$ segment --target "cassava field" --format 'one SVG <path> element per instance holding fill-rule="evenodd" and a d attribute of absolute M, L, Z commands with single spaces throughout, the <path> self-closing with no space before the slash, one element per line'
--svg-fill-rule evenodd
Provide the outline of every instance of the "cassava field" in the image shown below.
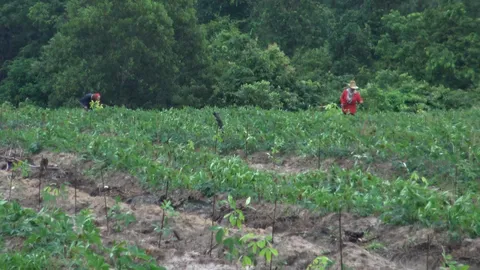
<path fill-rule="evenodd" d="M 367 113 L 361 110 L 356 117 L 346 117 L 337 110 L 290 112 L 249 108 L 216 109 L 223 123 L 223 130 L 218 127 L 213 108 L 151 111 L 106 107 L 87 112 L 77 109 L 50 110 L 27 106 L 15 108 L 3 105 L 0 110 L 0 264 L 2 269 L 338 269 L 342 261 L 345 269 L 463 269 L 480 269 L 480 110 L 418 113 Z"/>

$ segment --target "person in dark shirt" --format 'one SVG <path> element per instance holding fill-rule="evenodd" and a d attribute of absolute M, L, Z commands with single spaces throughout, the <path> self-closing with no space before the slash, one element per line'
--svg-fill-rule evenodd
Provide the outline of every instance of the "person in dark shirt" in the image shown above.
<path fill-rule="evenodd" d="M 99 93 L 93 93 L 95 94 L 89 93 L 84 96 L 84 97 L 80 99 L 80 102 L 85 110 L 87 110 L 87 111 L 91 109 L 90 106 L 90 102 L 93 101 L 100 101 L 101 96 L 100 95 Z"/>

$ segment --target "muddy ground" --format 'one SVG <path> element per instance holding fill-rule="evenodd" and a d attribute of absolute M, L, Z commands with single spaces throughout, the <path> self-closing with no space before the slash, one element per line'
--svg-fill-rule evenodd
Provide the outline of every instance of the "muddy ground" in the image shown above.
<path fill-rule="evenodd" d="M 391 162 L 385 162 L 367 163 L 364 159 L 360 157 L 356 159 L 352 158 L 348 159 L 344 158 L 319 158 L 310 156 L 280 155 L 274 160 L 269 152 L 257 152 L 247 156 L 243 150 L 237 150 L 230 154 L 240 157 L 248 162 L 251 168 L 259 170 L 274 171 L 278 173 L 289 174 L 296 174 L 318 169 L 327 171 L 333 165 L 346 169 L 352 169 L 356 166 L 368 172 L 373 173 L 378 176 L 387 179 L 394 178 L 407 172 L 405 168 L 400 165 L 396 166 Z"/>
<path fill-rule="evenodd" d="M 172 202 L 178 214 L 170 219 L 170 226 L 174 232 L 159 243 L 159 234 L 154 231 L 155 225 L 161 223 L 162 211 L 160 204 L 165 198 L 165 194 L 153 194 L 142 188 L 136 178 L 121 172 L 108 172 L 103 177 L 107 190 L 103 186 L 102 179 L 89 177 L 84 173 L 93 163 L 78 160 L 73 154 L 44 152 L 27 158 L 20 150 L 3 149 L 0 153 L 0 162 L 5 161 L 5 157 L 27 160 L 34 166 L 39 166 L 42 157 L 49 160 L 47 171 L 43 177 L 42 186 L 58 186 L 66 185 L 65 193 L 57 199 L 57 205 L 72 215 L 85 207 L 93 210 L 105 244 L 109 244 L 119 240 L 124 240 L 145 249 L 148 253 L 156 258 L 159 264 L 171 269 L 242 269 L 239 265 L 225 261 L 221 248 L 214 248 L 210 256 L 206 254 L 210 247 L 210 227 L 212 223 L 212 200 L 194 191 L 174 190 L 168 197 Z M 348 213 L 342 213 L 343 257 L 344 264 L 351 269 L 426 269 L 428 252 L 429 269 L 438 269 L 442 261 L 442 247 L 459 261 L 470 264 L 472 269 L 480 269 L 480 239 L 466 239 L 458 243 L 450 243 L 444 233 L 414 226 L 395 226 L 385 225 L 375 217 L 357 217 Z M 274 258 L 273 269 L 304 269 L 318 256 L 325 255 L 336 262 L 340 261 L 338 223 L 338 214 L 319 215 L 293 205 L 279 205 L 275 214 L 275 224 L 274 247 L 279 251 L 279 257 Z M 5 199 L 17 200 L 23 206 L 38 209 L 39 168 L 32 167 L 30 176 L 15 175 L 10 188 L 10 171 L 0 171 L 0 195 Z M 255 210 L 245 208 L 246 223 L 245 232 L 252 232 L 259 235 L 268 235 L 272 233 L 273 213 L 274 205 L 264 203 L 251 205 Z M 116 197 L 121 199 L 120 205 L 122 213 L 132 213 L 135 217 L 136 221 L 120 231 L 107 230 L 103 194 L 106 194 L 108 209 L 114 206 Z M 293 157 L 278 165 L 268 164 L 262 157 L 262 152 L 257 159 L 250 159 L 250 167 L 258 169 L 274 169 L 291 173 L 297 173 L 309 169 L 312 163 Z M 213 220 L 225 226 L 221 216 L 229 211 L 224 207 L 218 207 Z M 269 269 L 263 263 L 255 269 Z M 218 200 L 224 198 L 225 194 L 218 194 Z M 339 264 L 335 263 L 332 269 L 339 269 Z M 77 188 L 76 200 L 74 184 Z"/>

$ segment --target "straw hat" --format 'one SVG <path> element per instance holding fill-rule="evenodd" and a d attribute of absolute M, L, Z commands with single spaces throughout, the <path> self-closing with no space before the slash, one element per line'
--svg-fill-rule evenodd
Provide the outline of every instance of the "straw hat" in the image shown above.
<path fill-rule="evenodd" d="M 352 89 L 357 89 L 360 87 L 357 86 L 355 81 L 353 80 L 351 80 L 349 84 L 349 87 Z"/>

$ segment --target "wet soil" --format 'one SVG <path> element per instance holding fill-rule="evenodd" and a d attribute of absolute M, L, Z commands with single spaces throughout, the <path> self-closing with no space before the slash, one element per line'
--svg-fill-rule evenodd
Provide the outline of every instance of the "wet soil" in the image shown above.
<path fill-rule="evenodd" d="M 29 161 L 32 166 L 38 166 L 42 158 L 49 159 L 49 166 L 43 174 L 38 167 L 32 167 L 28 176 L 17 173 L 12 176 L 11 171 L 0 170 L 0 196 L 4 199 L 15 200 L 25 207 L 39 209 L 38 188 L 41 180 L 43 186 L 64 187 L 55 205 L 72 214 L 86 208 L 94 212 L 106 246 L 116 241 L 125 241 L 139 246 L 156 258 L 159 264 L 171 269 L 241 269 L 240 265 L 225 260 L 224 249 L 214 248 L 209 256 L 212 219 L 212 198 L 206 198 L 197 191 L 173 190 L 167 195 L 161 192 L 153 193 L 141 186 L 139 180 L 125 172 L 107 172 L 101 177 L 91 177 L 83 173 L 92 166 L 92 162 L 82 161 L 72 154 L 45 152 L 27 157 L 19 150 L 2 149 L 0 155 Z M 466 239 L 457 243 L 451 243 L 444 233 L 414 226 L 392 226 L 384 224 L 376 217 L 361 217 L 342 212 L 342 235 L 343 263 L 352 269 L 424 269 L 428 262 L 430 269 L 439 269 L 442 262 L 442 250 L 452 254 L 456 260 L 470 264 L 471 269 L 480 269 L 480 239 Z M 338 226 L 339 213 L 323 215 L 292 205 L 261 203 L 252 204 L 252 208 L 244 207 L 244 201 L 238 200 L 238 205 L 245 214 L 245 226 L 239 234 L 250 232 L 260 235 L 271 235 L 274 230 L 274 246 L 280 254 L 274 258 L 273 269 L 304 269 L 318 256 L 324 255 L 335 261 L 333 269 L 338 269 L 340 258 L 340 242 Z M 105 214 L 104 195 L 107 199 L 107 206 L 110 210 L 119 198 L 118 205 L 122 213 L 131 213 L 135 218 L 135 222 L 118 230 L 107 230 Z M 161 222 L 163 211 L 160 204 L 167 199 L 171 200 L 176 214 L 170 218 L 169 226 L 173 233 L 161 239 L 155 229 Z M 284 173 L 299 173 L 315 167 L 317 161 L 293 156 L 283 163 Z M 252 155 L 251 166 L 258 169 L 274 169 L 280 166 L 269 167 L 265 159 L 265 152 Z M 217 206 L 213 218 L 214 224 L 228 225 L 223 217 L 231 210 L 226 207 Z M 21 242 L 10 239 L 9 248 L 20 248 Z M 226 198 L 226 194 L 217 194 L 216 202 Z M 269 269 L 268 265 L 261 263 L 256 269 Z"/>

